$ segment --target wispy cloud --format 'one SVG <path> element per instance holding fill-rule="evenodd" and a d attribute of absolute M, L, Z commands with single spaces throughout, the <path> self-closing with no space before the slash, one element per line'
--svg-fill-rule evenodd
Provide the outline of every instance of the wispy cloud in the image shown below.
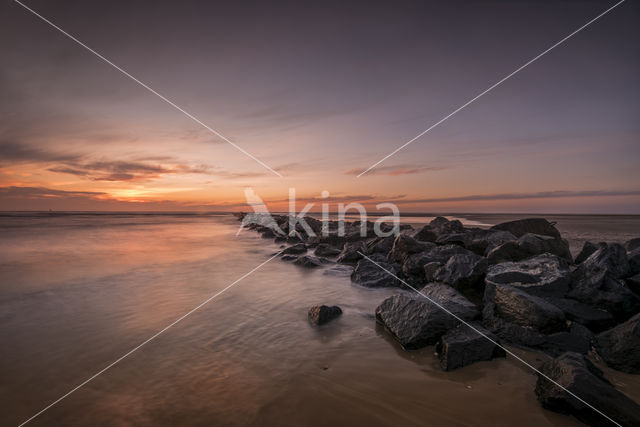
<path fill-rule="evenodd" d="M 391 176 L 408 175 L 439 171 L 449 169 L 447 166 L 432 166 L 410 165 L 396 165 L 394 166 L 382 166 L 372 170 L 367 174 L 372 175 L 382 175 Z M 364 168 L 352 168 L 343 173 L 347 175 L 354 175 L 356 176 L 361 173 Z"/>
<path fill-rule="evenodd" d="M 553 191 L 526 193 L 510 193 L 471 195 L 451 197 L 431 198 L 404 199 L 396 201 L 396 203 L 410 203 L 414 204 L 425 203 L 433 203 L 454 202 L 477 201 L 519 200 L 532 199 L 565 198 L 588 197 L 604 197 L 627 196 L 640 196 L 640 190 L 621 191 L 613 190 L 593 190 L 571 191 L 560 190 Z"/>

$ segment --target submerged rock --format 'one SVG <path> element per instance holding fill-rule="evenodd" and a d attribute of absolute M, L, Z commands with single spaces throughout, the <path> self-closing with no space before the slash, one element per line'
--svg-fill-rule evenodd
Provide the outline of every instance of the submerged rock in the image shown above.
<path fill-rule="evenodd" d="M 320 243 L 316 248 L 314 252 L 315 256 L 327 257 L 331 257 L 339 255 L 341 252 L 341 250 L 328 244 L 324 243 Z"/>
<path fill-rule="evenodd" d="M 442 336 L 436 347 L 440 363 L 441 368 L 446 371 L 457 369 L 471 364 L 480 361 L 490 360 L 497 357 L 505 357 L 506 353 L 502 348 L 495 344 L 500 342 L 498 338 L 479 324 L 473 323 L 472 325 L 476 330 L 471 329 L 469 326 L 463 324 L 456 328 L 451 330 Z M 479 330 L 484 336 L 478 333 Z"/>
<path fill-rule="evenodd" d="M 554 255 L 548 254 L 544 254 L 516 262 L 506 262 L 490 266 L 487 271 L 485 282 L 489 284 L 507 284 L 537 296 L 552 296 L 561 297 L 567 292 L 570 280 L 570 272 L 568 264 L 562 259 Z"/>
<path fill-rule="evenodd" d="M 544 408 L 557 412 L 572 415 L 588 425 L 607 426 L 613 424 L 600 413 L 625 426 L 640 425 L 640 406 L 623 394 L 615 389 L 603 376 L 602 372 L 582 355 L 568 352 L 557 358 L 542 364 L 540 372 L 564 388 L 559 387 L 548 379 L 539 374 L 535 390 L 536 396 Z M 565 389 L 587 402 L 601 413 L 596 411 L 565 391 Z"/>
<path fill-rule="evenodd" d="M 313 256 L 305 255 L 303 256 L 299 256 L 293 263 L 296 265 L 308 268 L 314 268 L 322 266 L 324 263 L 322 259 Z"/>
<path fill-rule="evenodd" d="M 321 325 L 326 323 L 336 318 L 342 314 L 341 308 L 337 306 L 318 305 L 310 308 L 308 312 L 308 318 L 311 323 L 315 325 Z"/>
<path fill-rule="evenodd" d="M 640 314 L 639 314 L 612 329 L 597 335 L 595 342 L 596 349 L 608 366 L 621 371 L 636 374 L 640 373 Z"/>

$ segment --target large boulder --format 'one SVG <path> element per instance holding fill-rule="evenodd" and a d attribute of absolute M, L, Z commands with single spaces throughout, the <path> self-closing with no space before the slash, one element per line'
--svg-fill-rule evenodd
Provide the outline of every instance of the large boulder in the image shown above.
<path fill-rule="evenodd" d="M 628 288 L 633 292 L 638 295 L 640 295 L 640 273 L 639 273 L 635 275 L 624 280 Z"/>
<path fill-rule="evenodd" d="M 463 324 L 456 328 L 451 330 L 442 336 L 436 347 L 441 367 L 444 371 L 449 371 L 463 367 L 479 361 L 483 361 L 490 360 L 497 357 L 505 357 L 506 353 L 500 346 L 495 345 L 500 343 L 497 337 L 477 323 L 472 323 L 473 328 Z"/>
<path fill-rule="evenodd" d="M 606 243 L 601 243 L 597 244 L 591 243 L 593 242 L 586 241 L 583 246 L 579 254 L 576 256 L 575 261 L 576 264 L 580 264 L 584 261 L 602 246 L 606 245 Z"/>
<path fill-rule="evenodd" d="M 457 289 L 472 287 L 482 282 L 482 280 L 487 271 L 487 262 L 485 258 L 470 252 L 462 254 L 456 254 L 450 257 L 446 263 L 439 268 L 432 277 L 434 281 L 442 282 L 452 286 Z"/>
<path fill-rule="evenodd" d="M 307 268 L 314 268 L 319 267 L 325 264 L 325 260 L 314 256 L 306 255 L 302 255 L 297 258 L 292 262 L 296 265 Z"/>
<path fill-rule="evenodd" d="M 568 297 L 607 310 L 619 321 L 623 321 L 640 311 L 640 298 L 632 292 L 620 278 L 626 276 L 629 271 L 629 265 L 625 249 L 620 244 L 608 244 L 602 246 L 581 263 L 572 274 L 571 288 Z"/>
<path fill-rule="evenodd" d="M 336 318 L 342 314 L 341 308 L 337 306 L 318 305 L 310 308 L 308 312 L 308 318 L 310 322 L 315 325 L 321 325 L 326 323 Z"/>
<path fill-rule="evenodd" d="M 509 241 L 514 241 L 518 238 L 508 231 L 496 230 L 479 230 L 474 232 L 470 240 L 466 245 L 467 248 L 477 254 L 486 256 L 489 252 L 498 246 Z"/>
<path fill-rule="evenodd" d="M 372 255 L 370 259 L 364 258 L 357 263 L 351 275 L 351 281 L 365 287 L 373 288 L 390 287 L 395 287 L 399 285 L 399 281 L 395 278 L 396 272 L 395 267 L 388 263 L 384 257 L 385 256 L 377 255 Z M 382 267 L 388 271 L 383 270 Z"/>
<path fill-rule="evenodd" d="M 479 318 L 481 314 L 477 306 L 452 287 L 438 283 L 429 283 L 420 290 L 420 293 L 429 300 L 435 302 L 457 316 L 465 320 L 469 320 Z"/>
<path fill-rule="evenodd" d="M 537 297 L 511 285 L 487 283 L 485 289 L 484 299 L 483 318 L 491 323 L 492 320 L 501 320 L 545 334 L 561 331 L 567 328 L 564 314 L 560 309 L 541 298 Z"/>
<path fill-rule="evenodd" d="M 603 331 L 610 328 L 615 325 L 615 320 L 611 313 L 571 299 L 563 298 L 549 298 L 548 301 L 563 311 L 568 320 L 581 324 L 595 332 Z"/>
<path fill-rule="evenodd" d="M 640 273 L 640 249 L 635 249 L 635 250 L 628 252 L 627 256 L 629 264 L 629 273 L 630 275 L 634 275 Z"/>
<path fill-rule="evenodd" d="M 367 242 L 366 246 L 368 254 L 375 254 L 377 253 L 386 255 L 390 252 L 393 247 L 393 244 L 396 236 L 392 236 L 380 237 Z"/>
<path fill-rule="evenodd" d="M 345 243 L 343 248 L 337 259 L 338 264 L 339 263 L 355 265 L 359 260 L 363 258 L 362 254 L 366 253 L 366 246 L 364 242 L 359 241 L 355 242 L 349 242 Z"/>
<path fill-rule="evenodd" d="M 513 241 L 508 241 L 497 246 L 488 252 L 487 256 L 489 264 L 493 264 L 512 261 L 514 262 L 545 253 L 550 253 L 566 259 L 568 261 L 572 261 L 569 245 L 566 240 L 554 238 L 548 236 L 532 234 L 526 234 Z"/>
<path fill-rule="evenodd" d="M 498 230 L 507 231 L 519 238 L 520 237 L 528 233 L 549 236 L 559 239 L 561 238 L 560 233 L 554 225 L 545 219 L 541 218 L 529 218 L 501 223 L 491 227 L 491 230 Z"/>
<path fill-rule="evenodd" d="M 581 354 L 573 353 L 567 353 L 545 363 L 541 366 L 536 385 L 535 392 L 538 399 L 544 408 L 556 412 L 572 415 L 584 423 L 594 426 L 612 426 L 611 420 L 624 426 L 640 425 L 640 406 L 625 395 L 614 388 L 603 376 L 602 372 Z M 580 401 L 574 396 L 579 396 Z"/>
<path fill-rule="evenodd" d="M 625 322 L 608 331 L 603 332 L 596 336 L 595 343 L 595 347 L 609 367 L 622 371 L 635 374 L 640 373 L 640 313 Z"/>
<path fill-rule="evenodd" d="M 419 253 L 430 249 L 435 245 L 424 242 L 421 242 L 406 234 L 399 234 L 395 239 L 391 250 L 388 255 L 388 258 L 390 262 L 404 263 L 405 261 L 410 255 Z"/>
<path fill-rule="evenodd" d="M 523 290 L 533 295 L 542 297 L 549 296 L 561 297 L 567 292 L 570 281 L 570 272 L 568 264 L 562 259 L 556 256 L 548 253 L 517 262 L 507 262 L 489 266 L 485 280 L 486 283 L 495 284 L 506 284 Z"/>
<path fill-rule="evenodd" d="M 577 323 L 572 323 L 568 330 L 554 333 L 544 337 L 544 342 L 537 346 L 536 348 L 554 357 L 558 356 L 569 351 L 583 354 L 587 354 L 591 349 L 593 337 L 593 333 L 586 327 Z"/>
<path fill-rule="evenodd" d="M 631 252 L 637 250 L 635 249 L 640 249 L 640 238 L 634 238 L 624 243 L 624 248 L 625 248 L 627 252 Z"/>
<path fill-rule="evenodd" d="M 412 296 L 402 295 L 395 295 L 384 300 L 376 310 L 376 318 L 394 337 L 405 349 L 415 349 L 434 344 L 449 330 L 457 326 L 460 322 L 456 318 L 421 295 Z M 465 321 L 469 321 L 476 317 L 478 312 L 464 305 L 446 300 L 439 300 L 439 304 Z"/>

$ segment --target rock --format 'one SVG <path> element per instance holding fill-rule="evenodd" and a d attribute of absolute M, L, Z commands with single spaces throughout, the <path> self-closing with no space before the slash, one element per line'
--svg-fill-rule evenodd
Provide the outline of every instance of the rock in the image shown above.
<path fill-rule="evenodd" d="M 378 254 L 370 257 L 371 260 L 363 258 L 357 264 L 351 275 L 351 281 L 362 286 L 371 288 L 390 287 L 395 287 L 399 285 L 399 281 L 394 276 L 396 272 L 395 268 L 387 262 L 384 256 Z M 383 270 L 380 266 L 392 273 L 392 275 Z M 376 262 L 379 266 L 370 261 L 372 260 Z"/>
<path fill-rule="evenodd" d="M 640 238 L 634 238 L 624 243 L 624 247 L 627 252 L 631 252 L 640 249 Z"/>
<path fill-rule="evenodd" d="M 492 230 L 497 230 L 508 231 L 518 238 L 528 233 L 549 236 L 559 239 L 561 239 L 560 233 L 554 225 L 545 219 L 541 218 L 529 218 L 506 222 L 496 225 L 490 228 Z"/>
<path fill-rule="evenodd" d="M 388 256 L 388 261 L 393 262 L 404 263 L 405 261 L 410 255 L 422 252 L 433 247 L 433 245 L 429 245 L 426 243 L 417 241 L 411 236 L 404 234 L 399 234 L 395 239 L 391 250 Z"/>
<path fill-rule="evenodd" d="M 451 330 L 442 336 L 436 347 L 441 367 L 444 371 L 449 371 L 463 367 L 479 361 L 483 361 L 490 360 L 497 357 L 506 357 L 506 352 L 500 347 L 493 343 L 499 343 L 499 339 L 480 325 L 473 323 L 473 327 L 484 334 L 485 336 L 480 335 L 477 331 L 472 329 L 468 326 L 463 324 L 457 328 Z M 486 338 L 489 337 L 493 342 Z"/>
<path fill-rule="evenodd" d="M 580 264 L 577 269 L 573 271 L 572 276 L 571 288 L 568 296 L 573 299 L 609 311 L 617 321 L 624 321 L 640 311 L 640 299 L 619 278 L 624 276 L 630 271 L 625 249 L 620 244 L 608 244 L 601 247 Z"/>
<path fill-rule="evenodd" d="M 396 236 L 388 236 L 386 237 L 382 237 L 374 239 L 366 244 L 368 254 L 375 254 L 377 253 L 387 255 L 391 250 Z"/>
<path fill-rule="evenodd" d="M 546 336 L 544 341 L 538 348 L 551 356 L 556 357 L 568 351 L 577 353 L 586 354 L 590 351 L 593 338 L 593 333 L 585 327 L 577 323 L 573 323 L 569 328 L 569 330 L 555 333 Z"/>
<path fill-rule="evenodd" d="M 436 241 L 437 244 L 442 245 L 448 244 L 452 244 L 464 247 L 471 241 L 472 235 L 468 233 L 454 233 L 450 234 L 446 234 L 440 235 Z"/>
<path fill-rule="evenodd" d="M 330 257 L 337 256 L 341 253 L 341 250 L 328 244 L 324 243 L 320 243 L 316 248 L 314 252 L 316 256 L 326 257 Z"/>
<path fill-rule="evenodd" d="M 322 325 L 338 317 L 342 314 L 341 308 L 337 306 L 318 305 L 310 308 L 308 312 L 308 318 L 311 323 L 315 325 Z"/>
<path fill-rule="evenodd" d="M 272 238 L 276 237 L 276 235 L 272 229 L 268 228 L 265 228 L 261 233 L 261 237 L 264 238 Z"/>
<path fill-rule="evenodd" d="M 575 259 L 575 264 L 579 264 L 586 260 L 589 256 L 599 249 L 601 246 L 606 245 L 605 243 L 595 244 L 588 241 L 584 243 L 584 244 L 582 249 L 578 255 Z"/>
<path fill-rule="evenodd" d="M 541 373 L 564 388 L 559 387 L 548 379 L 539 374 L 535 390 L 536 396 L 544 408 L 556 412 L 572 415 L 584 423 L 595 426 L 609 426 L 613 424 L 603 414 L 624 426 L 640 425 L 640 406 L 616 389 L 603 377 L 602 372 L 583 356 L 576 353 L 566 353 L 543 364 L 540 369 Z M 592 407 L 588 406 L 565 391 L 565 389 L 589 403 Z M 601 413 L 597 412 L 592 408 L 597 408 Z"/>
<path fill-rule="evenodd" d="M 296 265 L 308 268 L 314 268 L 322 266 L 324 263 L 322 259 L 312 256 L 306 255 L 302 255 L 304 256 L 299 256 L 293 263 Z"/>
<path fill-rule="evenodd" d="M 595 340 L 595 346 L 598 352 L 608 366 L 621 371 L 636 374 L 640 373 L 640 313 L 625 322 L 608 331 L 600 333 Z"/>
<path fill-rule="evenodd" d="M 436 283 L 430 283 L 421 288 L 420 293 L 426 298 L 439 304 L 455 315 L 465 320 L 473 320 L 479 318 L 481 313 L 478 309 L 478 307 L 453 288 L 447 285 Z"/>
<path fill-rule="evenodd" d="M 430 225 L 425 225 L 413 235 L 413 238 L 419 241 L 426 242 L 434 242 L 438 239 L 438 235 L 432 230 Z"/>
<path fill-rule="evenodd" d="M 434 281 L 434 277 L 436 273 L 444 264 L 440 262 L 434 261 L 433 262 L 429 262 L 425 264 L 423 268 L 424 270 L 424 276 L 426 281 L 428 282 L 432 282 Z"/>
<path fill-rule="evenodd" d="M 640 273 L 626 279 L 625 282 L 627 286 L 630 290 L 636 294 L 640 295 Z"/>
<path fill-rule="evenodd" d="M 545 253 L 551 253 L 572 262 L 571 254 L 567 240 L 557 239 L 542 235 L 526 234 L 514 241 L 508 241 L 495 247 L 487 255 L 489 264 L 494 264 L 502 262 L 516 262 L 527 258 Z"/>
<path fill-rule="evenodd" d="M 439 268 L 433 276 L 434 281 L 442 282 L 452 286 L 457 289 L 472 287 L 481 282 L 487 271 L 487 259 L 470 252 L 466 254 L 456 254 L 450 257 L 446 264 Z"/>
<path fill-rule="evenodd" d="M 483 317 L 490 321 L 497 317 L 505 321 L 546 334 L 566 330 L 565 314 L 558 308 L 542 299 L 515 287 L 502 284 L 487 283 L 485 288 Z"/>
<path fill-rule="evenodd" d="M 627 256 L 629 264 L 629 275 L 634 275 L 640 273 L 640 249 L 635 249 L 635 250 L 628 252 Z"/>
<path fill-rule="evenodd" d="M 530 293 L 530 294 L 542 297 L 549 296 L 561 297 L 567 292 L 571 278 L 568 264 L 562 259 L 554 255 L 548 254 L 544 254 L 516 262 L 507 262 L 493 265 L 488 268 L 485 282 L 493 284 L 507 284 Z"/>
<path fill-rule="evenodd" d="M 281 258 L 281 260 L 286 261 L 293 261 L 297 260 L 298 257 L 293 255 L 282 255 Z"/>
<path fill-rule="evenodd" d="M 423 297 L 419 296 L 395 295 L 384 300 L 376 310 L 376 320 L 384 326 L 405 349 L 415 349 L 434 344 L 449 330 L 457 326 L 459 321 Z M 442 301 L 442 305 L 453 312 L 461 307 L 453 307 L 449 301 Z M 473 320 L 470 318 L 462 319 L 466 321 Z"/>
<path fill-rule="evenodd" d="M 306 253 L 307 249 L 306 245 L 303 243 L 299 243 L 284 249 L 281 253 L 284 255 L 294 255 Z"/>
<path fill-rule="evenodd" d="M 356 242 L 349 242 L 345 243 L 343 248 L 340 254 L 337 259 L 338 263 L 350 264 L 354 264 L 364 257 L 362 256 L 366 251 L 366 247 L 364 243 L 360 241 Z"/>
<path fill-rule="evenodd" d="M 480 255 L 486 255 L 496 247 L 509 241 L 517 240 L 517 237 L 508 231 L 496 230 L 482 230 L 475 233 L 470 241 L 466 246 L 467 248 Z"/>
<path fill-rule="evenodd" d="M 440 236 L 448 234 L 464 233 L 464 227 L 462 223 L 458 220 L 449 220 L 444 217 L 437 217 L 431 221 L 429 225 L 431 230 L 433 230 L 437 236 Z"/>
<path fill-rule="evenodd" d="M 583 325 L 593 331 L 598 332 L 608 329 L 615 325 L 615 321 L 610 312 L 595 308 L 571 299 L 559 298 L 549 298 L 548 301 L 563 311 L 567 319 Z"/>

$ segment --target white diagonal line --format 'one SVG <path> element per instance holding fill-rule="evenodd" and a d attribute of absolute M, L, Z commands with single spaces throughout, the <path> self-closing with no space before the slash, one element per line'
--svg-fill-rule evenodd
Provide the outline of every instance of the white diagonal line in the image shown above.
<path fill-rule="evenodd" d="M 562 44 L 575 35 L 617 7 L 626 1 L 621 0 L 582 26 L 547 49 L 512 72 L 482 92 L 423 131 L 416 136 L 399 147 L 369 167 L 358 175 L 358 178 L 371 170 L 384 161 L 412 143 L 474 102 L 525 68 L 545 55 L 558 46 Z"/>
<path fill-rule="evenodd" d="M 524 364 L 528 367 L 554 384 L 566 392 L 616 425 L 622 427 L 621 425 L 593 406 L 543 373 L 539 370 L 485 334 L 440 304 L 416 289 L 405 281 L 376 262 L 366 255 L 358 251 L 358 253 L 366 259 L 374 264 L 381 269 L 401 282 L 408 287 L 422 296 L 442 310 L 473 330 L 483 337 L 509 354 Z"/>
<path fill-rule="evenodd" d="M 18 0 L 13 0 L 18 4 L 81 46 L 137 83 L 197 123 L 218 137 L 222 139 L 238 150 L 258 163 L 276 175 L 282 178 L 281 174 L 248 152 L 214 129 L 209 126 L 187 111 L 150 87 L 105 57 L 58 26 Z"/>
<path fill-rule="evenodd" d="M 281 254 L 281 250 L 274 255 L 251 270 L 218 292 L 208 298 L 203 302 L 198 305 L 146 340 L 129 351 L 86 380 L 75 387 L 23 422 L 18 426 L 20 427 L 25 425 L 79 389 L 127 357 L 181 321 L 192 314 L 217 297 L 266 264 Z"/>

